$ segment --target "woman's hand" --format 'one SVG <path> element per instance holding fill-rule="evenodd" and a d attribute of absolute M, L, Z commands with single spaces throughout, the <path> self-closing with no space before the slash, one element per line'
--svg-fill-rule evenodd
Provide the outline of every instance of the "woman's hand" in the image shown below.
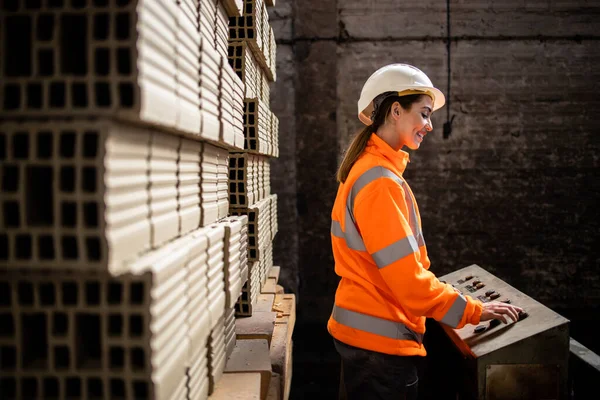
<path fill-rule="evenodd" d="M 517 306 L 501 302 L 495 301 L 483 303 L 483 310 L 479 321 L 485 321 L 495 319 L 502 321 L 504 323 L 508 322 L 505 316 L 509 316 L 514 322 L 518 321 L 519 317 L 519 313 L 523 312 L 523 309 Z"/>

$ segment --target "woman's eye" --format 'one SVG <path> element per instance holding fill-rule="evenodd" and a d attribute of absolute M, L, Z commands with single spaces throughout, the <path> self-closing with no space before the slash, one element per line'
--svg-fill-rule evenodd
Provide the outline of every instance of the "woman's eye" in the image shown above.
<path fill-rule="evenodd" d="M 428 119 L 429 118 L 428 115 L 424 114 L 422 114 L 423 118 Z"/>

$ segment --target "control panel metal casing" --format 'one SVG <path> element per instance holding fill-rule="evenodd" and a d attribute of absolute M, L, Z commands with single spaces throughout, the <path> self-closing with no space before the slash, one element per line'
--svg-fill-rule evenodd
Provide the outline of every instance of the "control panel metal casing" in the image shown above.
<path fill-rule="evenodd" d="M 567 388 L 569 349 L 569 321 L 565 318 L 476 265 L 472 265 L 440 277 L 440 280 L 452 285 L 462 293 L 485 302 L 492 301 L 508 301 L 524 309 L 527 315 L 519 320 L 490 326 L 490 321 L 485 321 L 476 326 L 468 324 L 461 329 L 453 329 L 441 323 L 443 330 L 458 349 L 464 358 L 465 368 L 463 387 L 473 399 L 497 400 L 512 399 L 567 399 Z"/>

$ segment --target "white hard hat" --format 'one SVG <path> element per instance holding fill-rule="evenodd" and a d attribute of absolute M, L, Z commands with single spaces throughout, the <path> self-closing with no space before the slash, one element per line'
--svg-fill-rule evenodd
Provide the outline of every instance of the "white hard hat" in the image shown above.
<path fill-rule="evenodd" d="M 385 66 L 374 72 L 364 84 L 358 103 L 358 118 L 366 125 L 372 125 L 371 114 L 373 110 L 373 100 L 379 95 L 386 92 L 396 92 L 400 95 L 418 94 L 420 93 L 429 95 L 433 101 L 433 111 L 442 107 L 445 103 L 445 96 L 440 90 L 434 87 L 431 81 L 424 72 L 413 66 L 406 64 L 395 63 Z"/>

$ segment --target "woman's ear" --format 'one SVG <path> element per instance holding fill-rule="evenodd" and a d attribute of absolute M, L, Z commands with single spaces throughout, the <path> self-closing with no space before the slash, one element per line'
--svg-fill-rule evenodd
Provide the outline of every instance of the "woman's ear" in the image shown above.
<path fill-rule="evenodd" d="M 400 105 L 398 102 L 395 102 L 392 106 L 392 113 L 395 119 L 401 115 L 401 109 L 400 111 L 401 106 Z"/>

